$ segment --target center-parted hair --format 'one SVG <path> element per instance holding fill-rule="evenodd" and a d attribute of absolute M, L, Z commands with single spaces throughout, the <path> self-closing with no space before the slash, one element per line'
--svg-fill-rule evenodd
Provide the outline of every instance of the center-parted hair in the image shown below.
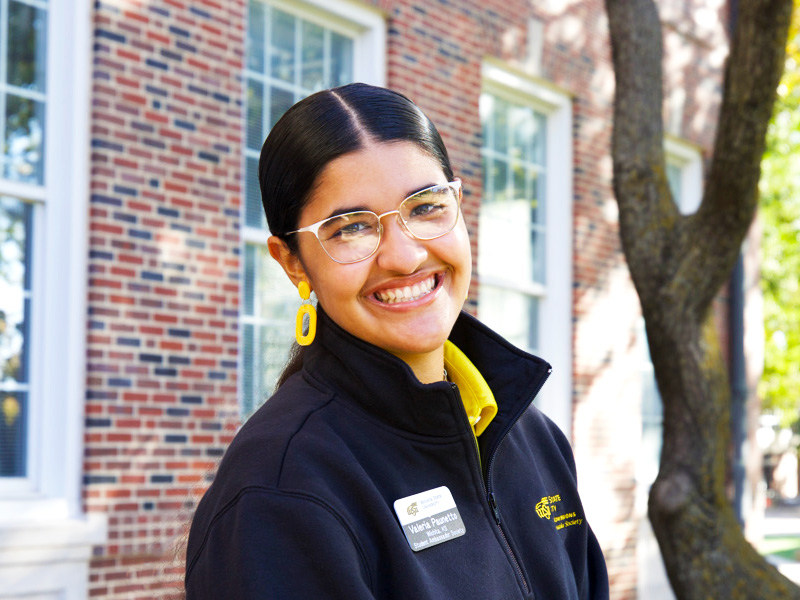
<path fill-rule="evenodd" d="M 288 232 L 297 229 L 300 214 L 325 167 L 333 160 L 348 153 L 361 149 L 370 143 L 407 141 L 413 143 L 439 163 L 448 180 L 453 180 L 453 172 L 444 143 L 432 122 L 416 105 L 403 95 L 388 89 L 360 83 L 356 83 L 321 91 L 296 103 L 282 116 L 272 129 L 262 147 L 258 172 L 262 201 L 270 232 L 283 238 L 294 252 L 297 248 L 294 236 L 284 236 Z"/>

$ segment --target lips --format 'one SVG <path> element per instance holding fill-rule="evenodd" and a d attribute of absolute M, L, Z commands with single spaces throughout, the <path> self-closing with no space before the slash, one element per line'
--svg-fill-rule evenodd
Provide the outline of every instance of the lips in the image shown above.
<path fill-rule="evenodd" d="M 430 293 L 437 285 L 437 275 L 431 275 L 431 276 L 412 285 L 394 288 L 380 290 L 375 292 L 374 296 L 378 301 L 389 304 L 394 304 L 415 301 Z"/>

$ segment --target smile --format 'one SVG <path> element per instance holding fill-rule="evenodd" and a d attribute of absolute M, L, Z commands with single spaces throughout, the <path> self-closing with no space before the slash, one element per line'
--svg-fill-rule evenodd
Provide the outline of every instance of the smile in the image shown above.
<path fill-rule="evenodd" d="M 382 290 L 375 292 L 374 297 L 381 302 L 391 304 L 415 301 L 429 294 L 435 288 L 437 281 L 437 275 L 431 275 L 430 277 L 413 285 L 391 289 Z"/>

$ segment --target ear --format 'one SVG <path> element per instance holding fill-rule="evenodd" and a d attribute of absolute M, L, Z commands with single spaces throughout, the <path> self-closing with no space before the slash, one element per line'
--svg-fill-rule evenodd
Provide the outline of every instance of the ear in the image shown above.
<path fill-rule="evenodd" d="M 268 238 L 268 247 L 270 255 L 278 262 L 294 285 L 298 286 L 301 281 L 310 282 L 298 254 L 294 253 L 288 246 L 284 240 L 274 235 Z"/>

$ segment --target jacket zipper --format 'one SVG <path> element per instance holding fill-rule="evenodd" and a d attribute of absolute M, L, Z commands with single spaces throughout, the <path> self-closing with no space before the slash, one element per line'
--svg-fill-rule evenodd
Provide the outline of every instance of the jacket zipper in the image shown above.
<path fill-rule="evenodd" d="M 546 376 L 542 378 L 533 392 L 530 401 L 526 405 L 525 409 L 521 411 L 507 428 L 503 436 L 497 443 L 492 453 L 487 459 L 486 479 L 483 478 L 478 445 L 475 438 L 475 457 L 486 498 L 506 549 L 521 580 L 525 593 L 532 593 L 530 587 L 525 577 L 518 559 L 510 545 L 502 526 L 502 521 L 496 499 L 491 487 L 491 474 L 495 456 L 500 446 L 513 427 L 530 405 L 543 386 L 553 369 L 549 368 Z M 453 391 L 459 394 L 456 384 L 451 384 Z M 464 417 L 470 430 L 472 429 L 464 412 Z"/>
<path fill-rule="evenodd" d="M 494 518 L 506 548 L 511 558 L 515 568 L 523 584 L 524 589 L 526 593 L 532 592 L 524 575 L 520 564 L 508 541 L 501 524 L 501 519 L 498 507 L 493 493 L 487 493 L 487 498 L 493 513 Z"/>

